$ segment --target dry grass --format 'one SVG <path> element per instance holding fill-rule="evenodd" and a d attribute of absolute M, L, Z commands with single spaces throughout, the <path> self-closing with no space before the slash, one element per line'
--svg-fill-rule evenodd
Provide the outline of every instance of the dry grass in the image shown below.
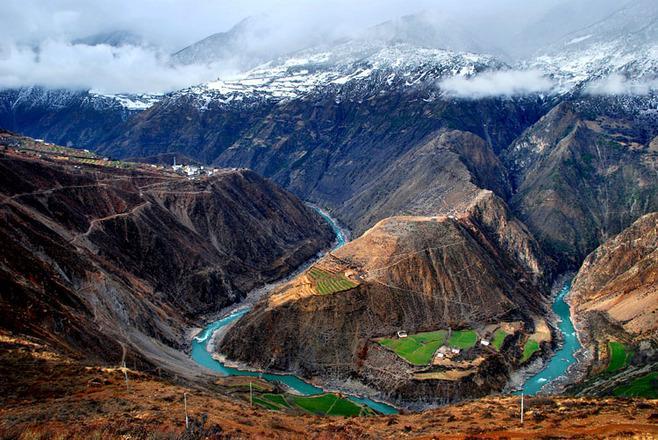
<path fill-rule="evenodd" d="M 303 439 L 470 438 L 474 435 L 490 438 L 558 437 L 567 438 L 622 438 L 626 437 L 647 438 L 658 436 L 656 421 L 658 401 L 619 399 L 590 400 L 578 398 L 526 398 L 527 421 L 522 427 L 518 421 L 518 397 L 492 397 L 421 413 L 351 419 L 325 418 L 309 415 L 293 415 L 263 410 L 228 397 L 232 387 L 220 385 L 216 391 L 191 388 L 165 382 L 143 373 L 130 370 L 131 384 L 130 391 L 126 391 L 121 372 L 117 369 L 81 365 L 39 344 L 20 338 L 5 339 L 0 344 L 0 439 L 151 439 L 296 438 Z M 188 393 L 188 408 L 191 419 L 191 430 L 184 430 L 184 413 L 182 397 L 184 392 Z"/>

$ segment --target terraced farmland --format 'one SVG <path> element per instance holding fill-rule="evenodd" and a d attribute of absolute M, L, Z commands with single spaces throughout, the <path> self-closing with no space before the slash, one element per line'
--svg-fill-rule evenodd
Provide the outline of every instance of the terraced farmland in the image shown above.
<path fill-rule="evenodd" d="M 374 412 L 369 408 L 360 405 L 338 395 L 329 393 L 316 396 L 295 396 L 287 394 L 262 394 L 253 397 L 253 403 L 270 410 L 283 411 L 290 409 L 294 409 L 309 413 L 320 415 L 339 416 L 349 416 L 374 415 Z"/>
<path fill-rule="evenodd" d="M 297 396 L 293 397 L 295 404 L 306 411 L 315 414 L 323 415 L 346 416 L 357 416 L 363 414 L 364 408 L 349 400 L 340 397 L 334 394 L 325 394 L 320 396 L 301 397 Z"/>
<path fill-rule="evenodd" d="M 501 348 L 504 342 L 508 335 L 508 333 L 501 329 L 497 329 L 494 333 L 493 338 L 491 343 L 493 347 L 496 351 L 500 351 Z"/>
<path fill-rule="evenodd" d="M 609 363 L 607 369 L 608 372 L 613 372 L 625 368 L 632 354 L 632 352 L 623 344 L 618 342 L 610 341 L 608 345 L 610 356 Z"/>
<path fill-rule="evenodd" d="M 414 365 L 427 365 L 431 361 L 434 354 L 439 347 L 444 344 L 447 335 L 447 331 L 443 330 L 414 334 L 410 335 L 406 338 L 396 339 L 383 339 L 379 341 L 380 344 L 390 349 L 408 362 Z"/>
<path fill-rule="evenodd" d="M 309 276 L 316 284 L 316 289 L 319 294 L 324 295 L 335 293 L 351 289 L 357 285 L 345 276 L 346 275 L 332 273 L 325 270 L 314 267 L 309 270 Z"/>
<path fill-rule="evenodd" d="M 477 340 L 477 335 L 475 331 L 471 330 L 461 330 L 457 331 L 452 331 L 450 339 L 448 344 L 452 347 L 463 349 L 471 348 L 476 344 Z"/>
<path fill-rule="evenodd" d="M 643 397 L 651 399 L 655 399 L 658 398 L 658 372 L 653 372 L 634 380 L 628 384 L 615 388 L 613 394 L 620 397 Z"/>
<path fill-rule="evenodd" d="M 525 343 L 520 363 L 524 363 L 536 352 L 540 350 L 540 347 L 538 342 L 534 340 L 530 339 Z"/>

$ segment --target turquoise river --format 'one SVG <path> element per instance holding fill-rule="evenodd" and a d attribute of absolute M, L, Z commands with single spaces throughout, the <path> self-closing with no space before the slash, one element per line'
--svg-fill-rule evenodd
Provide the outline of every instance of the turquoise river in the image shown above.
<path fill-rule="evenodd" d="M 224 375 L 258 377 L 273 382 L 280 383 L 302 395 L 317 395 L 326 392 L 321 388 L 314 386 L 292 374 L 275 374 L 258 372 L 229 367 L 222 362 L 214 358 L 208 350 L 208 344 L 213 334 L 217 331 L 240 318 L 249 311 L 250 307 L 243 307 L 208 325 L 193 339 L 191 356 L 194 361 L 206 368 Z M 392 406 L 363 397 L 351 395 L 349 399 L 360 404 L 366 405 L 382 414 L 396 414 L 397 410 Z M 313 207 L 327 222 L 331 226 L 336 238 L 334 250 L 344 245 L 348 239 L 334 220 L 325 212 L 317 207 Z"/>
<path fill-rule="evenodd" d="M 268 381 L 280 383 L 302 395 L 317 395 L 326 392 L 321 388 L 310 384 L 297 376 L 290 374 L 278 374 L 257 372 L 229 367 L 222 362 L 214 358 L 208 350 L 208 344 L 213 334 L 217 331 L 242 317 L 251 309 L 247 306 L 236 310 L 224 317 L 207 325 L 193 340 L 191 356 L 195 362 L 208 369 L 224 375 L 259 377 Z M 564 300 L 570 289 L 570 282 L 566 282 L 558 294 L 552 306 L 553 310 L 559 319 L 559 329 L 563 336 L 563 345 L 552 357 L 544 368 L 526 381 L 523 387 L 523 393 L 527 395 L 535 395 L 542 387 L 566 373 L 568 367 L 576 361 L 574 354 L 580 347 L 571 318 L 569 306 Z M 357 396 L 348 396 L 352 401 L 366 405 L 382 414 L 394 414 L 398 411 L 392 406 L 366 398 Z M 313 207 L 327 222 L 332 228 L 336 237 L 336 243 L 334 250 L 344 245 L 347 240 L 345 234 L 331 217 L 325 212 L 317 207 Z"/>
<path fill-rule="evenodd" d="M 570 291 L 571 285 L 570 281 L 564 284 L 553 303 L 552 308 L 559 320 L 558 327 L 563 337 L 563 344 L 555 353 L 543 369 L 533 376 L 527 379 L 523 387 L 523 393 L 527 395 L 533 395 L 540 391 L 545 385 L 558 378 L 565 375 L 569 366 L 576 362 L 575 353 L 579 350 L 581 346 L 578 340 L 573 323 L 571 319 L 570 308 L 565 299 Z"/>

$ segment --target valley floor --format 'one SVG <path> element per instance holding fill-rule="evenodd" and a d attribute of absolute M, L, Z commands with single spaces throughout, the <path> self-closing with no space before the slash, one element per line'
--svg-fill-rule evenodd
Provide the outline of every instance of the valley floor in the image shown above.
<path fill-rule="evenodd" d="M 361 418 L 319 417 L 308 414 L 290 415 L 255 408 L 229 397 L 221 384 L 209 385 L 207 390 L 193 389 L 171 383 L 149 374 L 128 370 L 128 387 L 122 369 L 97 366 L 84 366 L 72 359 L 54 352 L 38 342 L 2 333 L 0 340 L 0 438 L 33 439 L 62 438 L 130 438 L 134 439 L 181 438 L 314 438 L 318 439 L 389 438 L 658 438 L 658 401 L 622 399 L 592 399 L 561 397 L 550 398 L 542 397 L 526 399 L 525 424 L 519 424 L 519 397 L 490 397 L 420 413 Z M 183 393 L 188 395 L 187 404 L 193 433 L 185 436 Z"/>

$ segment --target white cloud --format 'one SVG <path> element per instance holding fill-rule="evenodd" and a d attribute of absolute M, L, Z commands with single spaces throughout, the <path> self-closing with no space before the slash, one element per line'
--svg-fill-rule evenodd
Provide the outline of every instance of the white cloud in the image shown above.
<path fill-rule="evenodd" d="M 454 97 L 475 99 L 480 98 L 503 96 L 510 97 L 538 93 L 550 92 L 556 84 L 539 70 L 506 70 L 502 71 L 484 72 L 472 77 L 455 76 L 439 81 L 439 87 L 449 95 Z"/>
<path fill-rule="evenodd" d="M 613 74 L 605 78 L 594 81 L 586 87 L 585 92 L 591 95 L 647 95 L 654 91 L 658 91 L 658 78 L 651 79 L 635 80 L 629 79 L 620 74 Z"/>
<path fill-rule="evenodd" d="M 163 93 L 217 78 L 222 72 L 218 66 L 208 65 L 175 66 L 169 63 L 169 56 L 153 49 L 134 46 L 113 47 L 108 45 L 97 45 L 93 46 L 46 39 L 37 49 L 13 44 L 6 46 L 0 50 L 0 88 L 7 88 L 36 85 L 52 88 L 93 89 L 101 93 Z"/>

